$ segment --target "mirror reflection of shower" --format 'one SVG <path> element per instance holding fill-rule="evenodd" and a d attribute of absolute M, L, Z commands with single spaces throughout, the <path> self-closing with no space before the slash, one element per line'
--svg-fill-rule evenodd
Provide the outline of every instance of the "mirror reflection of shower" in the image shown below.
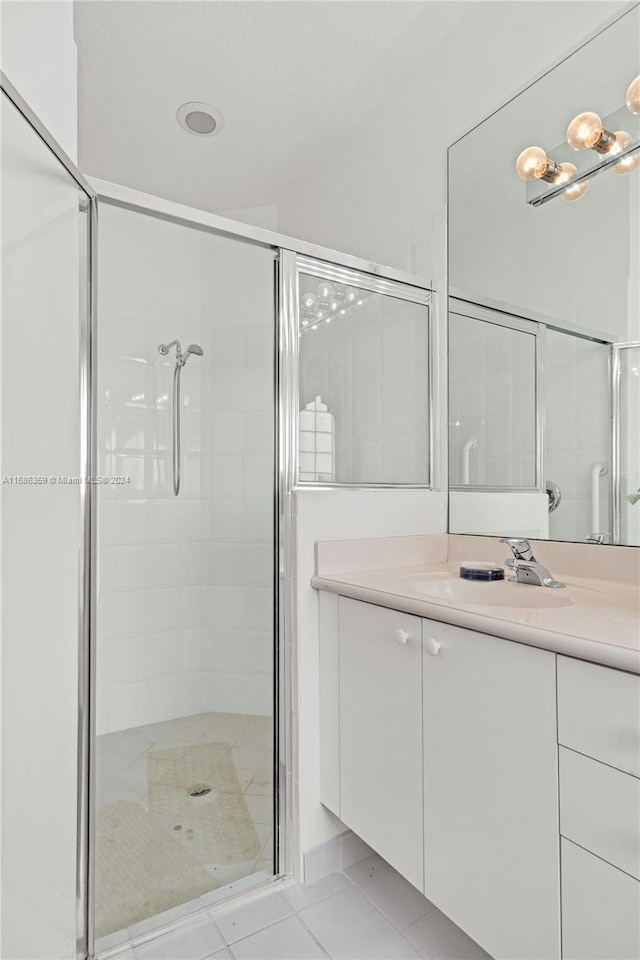
<path fill-rule="evenodd" d="M 158 351 L 163 356 L 167 356 L 173 346 L 175 349 L 175 363 L 173 379 L 173 441 L 172 445 L 173 487 L 174 496 L 178 496 L 180 488 L 181 476 L 181 403 L 180 398 L 181 376 L 182 369 L 191 355 L 202 357 L 204 353 L 203 349 L 197 344 L 190 344 L 183 353 L 179 339 L 176 339 L 166 344 L 159 344 Z"/>

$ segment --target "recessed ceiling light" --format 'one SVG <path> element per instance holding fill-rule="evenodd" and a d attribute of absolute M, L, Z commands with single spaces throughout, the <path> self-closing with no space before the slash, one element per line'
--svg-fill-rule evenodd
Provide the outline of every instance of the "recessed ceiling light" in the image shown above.
<path fill-rule="evenodd" d="M 187 102 L 179 107 L 177 114 L 178 123 L 185 131 L 199 137 L 207 137 L 217 135 L 224 127 L 224 118 L 221 112 L 212 106 L 202 102 Z"/>

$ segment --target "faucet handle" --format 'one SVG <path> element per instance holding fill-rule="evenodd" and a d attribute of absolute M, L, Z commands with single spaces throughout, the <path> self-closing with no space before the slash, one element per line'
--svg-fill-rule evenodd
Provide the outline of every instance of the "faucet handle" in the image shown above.
<path fill-rule="evenodd" d="M 508 544 L 511 548 L 514 556 L 516 560 L 520 560 L 535 561 L 532 549 L 528 539 L 517 537 L 503 537 L 500 542 Z"/>

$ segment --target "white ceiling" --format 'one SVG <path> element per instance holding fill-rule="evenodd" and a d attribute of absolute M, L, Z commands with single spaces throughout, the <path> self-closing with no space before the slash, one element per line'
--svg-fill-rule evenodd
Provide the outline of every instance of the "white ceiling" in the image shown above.
<path fill-rule="evenodd" d="M 76 0 L 76 36 L 79 52 L 79 163 L 83 172 L 211 211 L 275 204 L 285 186 L 340 142 L 353 125 L 367 117 L 382 99 L 469 10 L 473 3 L 432 0 L 228 0 Z M 190 100 L 209 102 L 224 113 L 226 124 L 219 136 L 199 139 L 182 131 L 174 117 L 179 104 Z"/>

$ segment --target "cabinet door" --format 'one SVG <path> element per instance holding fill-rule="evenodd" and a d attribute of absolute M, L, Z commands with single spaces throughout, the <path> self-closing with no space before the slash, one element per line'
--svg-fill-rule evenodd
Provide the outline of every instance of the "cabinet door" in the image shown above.
<path fill-rule="evenodd" d="M 559 845 L 555 673 L 555 654 L 427 619 L 423 623 L 424 662 L 425 810 L 425 895 L 497 960 L 552 959 L 560 957 L 559 916 Z"/>
<path fill-rule="evenodd" d="M 567 960 L 636 960 L 640 955 L 640 882 L 567 840 L 562 839 L 562 903 L 563 957 Z"/>
<path fill-rule="evenodd" d="M 348 826 L 422 892 L 423 885 L 422 719 L 421 642 L 421 621 L 416 617 L 341 597 L 339 605 L 340 739 L 340 817 Z"/>

